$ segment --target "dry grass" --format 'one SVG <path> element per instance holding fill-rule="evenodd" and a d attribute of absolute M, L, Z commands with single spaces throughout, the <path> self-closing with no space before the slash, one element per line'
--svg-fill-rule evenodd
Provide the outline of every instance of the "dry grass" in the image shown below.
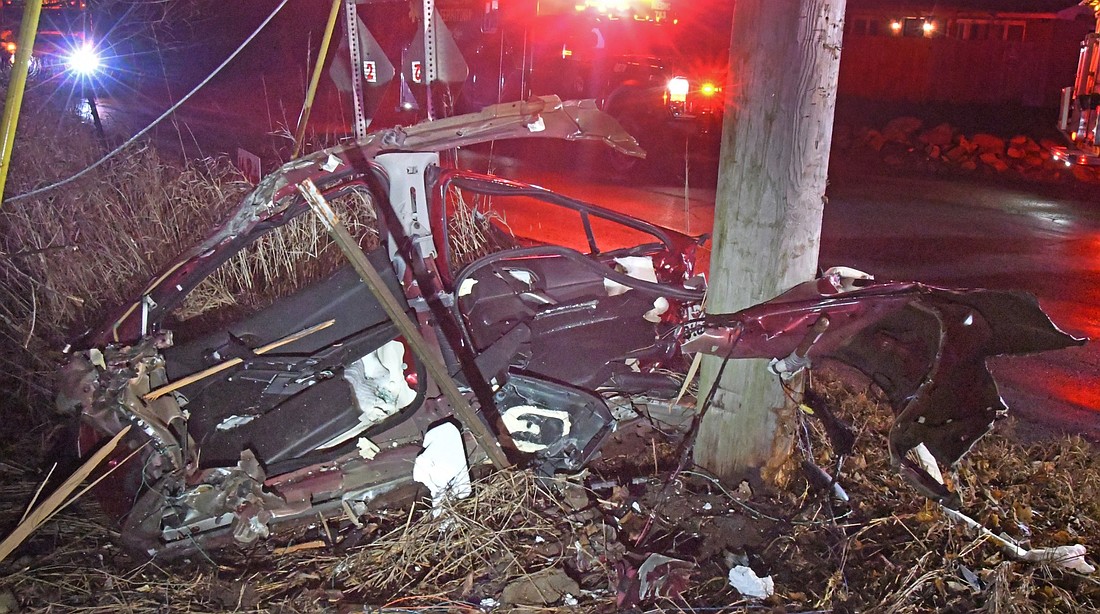
<path fill-rule="evenodd" d="M 808 586 L 803 592 L 808 606 L 883 612 L 963 611 L 1012 612 L 1080 612 L 1100 608 L 1100 584 L 1095 579 L 1053 566 L 1014 561 L 996 545 L 946 517 L 938 506 L 921 497 L 890 468 L 886 442 L 891 413 L 881 400 L 867 391 L 856 391 L 836 381 L 824 385 L 829 401 L 860 433 L 856 452 L 845 460 L 840 480 L 853 501 L 846 513 L 828 526 L 798 525 L 773 544 L 777 561 L 788 555 L 793 563 L 779 572 L 789 586 Z M 1080 543 L 1087 545 L 1093 558 L 1100 543 L 1100 462 L 1091 443 L 1075 436 L 1023 447 L 1005 434 L 1004 425 L 981 441 L 945 478 L 963 495 L 963 511 L 997 533 L 1003 533 L 1030 549 Z M 823 504 L 820 495 L 807 490 L 789 502 L 802 510 L 801 518 L 830 518 L 842 509 Z M 824 435 L 815 422 L 807 422 L 818 442 L 816 460 L 823 468 L 836 464 L 824 445 Z"/>
<path fill-rule="evenodd" d="M 87 501 L 48 525 L 4 571 L 0 592 L 10 591 L 29 612 L 64 611 L 313 611 L 370 607 L 400 610 L 473 611 L 483 597 L 496 597 L 508 582 L 547 567 L 563 568 L 581 582 L 580 606 L 545 611 L 612 611 L 621 565 L 636 565 L 647 552 L 660 552 L 696 563 L 684 600 L 656 603 L 666 611 L 688 606 L 744 612 L 770 607 L 791 611 L 882 612 L 973 611 L 1007 613 L 1095 611 L 1100 605 L 1100 586 L 1095 579 L 1056 567 L 1012 561 L 1000 548 L 950 520 L 901 481 L 890 467 L 883 442 L 890 417 L 874 396 L 829 383 L 827 395 L 861 434 L 855 454 L 846 460 L 840 480 L 851 497 L 850 505 L 832 503 L 797 479 L 784 492 L 746 496 L 695 473 L 685 476 L 672 499 L 660 505 L 652 536 L 641 549 L 633 547 L 636 530 L 655 503 L 668 472 L 652 473 L 648 447 L 631 455 L 653 475 L 642 493 L 631 486 L 588 498 L 592 506 L 579 512 L 565 502 L 563 479 L 544 484 L 527 472 L 499 472 L 475 483 L 473 497 L 451 503 L 437 519 L 424 504 L 360 517 L 359 527 L 334 519 L 249 550 L 229 550 L 165 566 L 135 563 L 109 544 L 110 530 Z M 1100 464 L 1088 443 L 1072 437 L 1025 447 L 996 432 L 980 443 L 949 477 L 963 493 L 964 509 L 992 528 L 999 526 L 1031 548 L 1081 542 L 1094 549 L 1100 540 L 1096 506 L 1100 498 Z M 725 584 L 731 556 L 747 556 L 756 571 L 774 576 L 777 595 L 763 604 L 746 602 Z M 16 518 L 34 486 L 27 469 L 0 464 L 4 520 Z M 602 542 L 596 537 L 618 525 L 618 537 Z M 643 513 L 621 516 L 634 500 Z M 276 546 L 310 545 L 287 553 Z M 823 447 L 817 446 L 819 463 L 829 460 Z M 806 424 L 821 444 L 815 423 Z"/>
<path fill-rule="evenodd" d="M 452 271 L 456 271 L 479 258 L 499 250 L 502 246 L 493 225 L 495 223 L 507 228 L 507 222 L 501 215 L 491 209 L 491 197 L 483 194 L 467 194 L 458 188 L 451 188 L 447 194 L 448 221 L 449 263 Z"/>
<path fill-rule="evenodd" d="M 154 562 L 135 565 L 104 541 L 109 535 L 104 525 L 67 514 L 34 540 L 40 550 L 23 556 L 0 583 L 0 592 L 11 591 L 31 612 L 61 609 L 74 612 L 231 611 L 315 611 L 341 603 L 346 610 L 353 604 L 369 604 L 376 607 L 441 607 L 443 611 L 474 610 L 469 601 L 497 594 L 507 582 L 543 568 L 560 565 L 567 552 L 576 558 L 578 539 L 583 539 L 584 519 L 559 501 L 553 490 L 566 485 L 562 480 L 543 481 L 528 472 L 504 472 L 473 483 L 473 496 L 448 503 L 437 518 L 423 505 L 365 518 L 359 533 L 368 535 L 370 543 L 341 551 L 328 547 L 281 553 L 271 543 L 249 552 L 223 553 L 216 565 L 198 558 L 162 567 Z M 314 528 L 309 534 L 340 543 L 357 530 L 330 521 Z M 588 551 L 587 556 L 594 560 L 599 553 Z"/>
<path fill-rule="evenodd" d="M 477 579 L 479 593 L 494 585 L 499 589 L 502 581 L 560 563 L 559 557 L 538 558 L 537 568 L 533 570 L 530 553 L 539 539 L 555 541 L 559 553 L 564 553 L 571 542 L 571 532 L 577 528 L 561 521 L 572 512 L 529 472 L 508 472 L 498 474 L 480 483 L 470 498 L 448 502 L 438 517 L 426 513 L 417 521 L 391 531 L 347 560 L 346 582 L 349 587 L 364 594 L 389 594 L 399 596 L 438 593 L 466 597 L 473 591 L 472 580 Z"/>
<path fill-rule="evenodd" d="M 0 356 L 4 357 L 5 388 L 32 405 L 43 406 L 50 395 L 48 382 L 65 340 L 104 317 L 105 312 L 139 291 L 163 265 L 203 238 L 252 188 L 226 159 L 207 158 L 184 163 L 163 159 L 150 147 L 136 147 L 70 185 L 35 198 L 4 205 L 0 215 Z M 329 273 L 344 260 L 312 216 L 303 216 L 233 257 L 192 293 L 176 315 L 182 320 L 225 306 L 259 307 Z M 39 111 L 22 117 L 7 194 L 17 194 L 68 176 L 95 160 L 102 153 L 90 127 L 48 105 L 24 104 Z M 352 193 L 333 202 L 366 248 L 377 244 L 374 211 L 366 195 Z"/>

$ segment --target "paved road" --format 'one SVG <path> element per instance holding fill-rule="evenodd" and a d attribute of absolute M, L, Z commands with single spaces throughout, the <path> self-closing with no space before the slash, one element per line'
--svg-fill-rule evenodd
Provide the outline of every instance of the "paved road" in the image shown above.
<path fill-rule="evenodd" d="M 936 285 L 1024 290 L 1034 293 L 1054 320 L 1068 333 L 1100 339 L 1100 202 L 1089 202 L 1087 193 L 1079 197 L 1053 196 L 1034 186 L 1008 186 L 984 182 L 844 173 L 831 179 L 823 222 L 820 266 L 847 265 L 869 272 L 881 279 L 916 280 Z M 995 358 L 993 368 L 1005 400 L 1023 421 L 1023 430 L 1080 432 L 1100 441 L 1100 344 L 1031 356 Z M 710 186 L 685 188 L 679 185 L 636 185 L 631 187 L 581 178 L 575 173 L 550 170 L 546 164 L 523 164 L 507 158 L 497 161 L 498 173 L 530 181 L 691 233 L 709 232 L 713 223 L 715 190 Z"/>

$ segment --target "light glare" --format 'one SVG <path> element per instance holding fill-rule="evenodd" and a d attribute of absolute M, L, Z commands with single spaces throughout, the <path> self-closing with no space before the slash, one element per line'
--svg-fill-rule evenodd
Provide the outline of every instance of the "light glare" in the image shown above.
<path fill-rule="evenodd" d="M 70 54 L 68 64 L 71 70 L 80 75 L 86 76 L 94 74 L 100 68 L 101 62 L 98 54 L 92 46 L 85 45 L 76 49 Z"/>
<path fill-rule="evenodd" d="M 678 76 L 670 79 L 667 86 L 670 100 L 673 102 L 682 102 L 686 101 L 690 86 L 688 79 Z"/>

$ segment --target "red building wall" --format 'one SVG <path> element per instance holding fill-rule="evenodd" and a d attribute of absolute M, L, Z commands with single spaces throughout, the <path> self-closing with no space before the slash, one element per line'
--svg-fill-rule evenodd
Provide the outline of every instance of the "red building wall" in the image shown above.
<path fill-rule="evenodd" d="M 1014 15 L 1012 19 L 1026 21 L 1024 40 L 985 39 L 967 40 L 955 30 L 958 14 L 935 18 L 941 32 L 926 37 L 894 35 L 888 24 L 898 18 L 887 13 L 846 14 L 849 27 L 854 20 L 878 20 L 879 27 L 874 34 L 850 27 L 845 34 L 840 69 L 839 94 L 875 100 L 920 102 L 1005 103 L 1032 106 L 1057 106 L 1061 88 L 1071 84 L 1075 73 L 1080 42 L 1094 27 L 1089 19 L 1068 20 L 1051 18 L 1050 14 L 1037 18 Z"/>

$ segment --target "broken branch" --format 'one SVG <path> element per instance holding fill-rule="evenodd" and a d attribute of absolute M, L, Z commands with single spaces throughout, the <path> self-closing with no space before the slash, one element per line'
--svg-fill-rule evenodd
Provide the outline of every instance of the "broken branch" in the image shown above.
<path fill-rule="evenodd" d="M 127 425 L 83 464 L 54 492 L 39 506 L 32 511 L 0 544 L 0 561 L 2 561 L 58 510 L 69 503 L 68 497 L 115 449 L 132 427 Z"/>

